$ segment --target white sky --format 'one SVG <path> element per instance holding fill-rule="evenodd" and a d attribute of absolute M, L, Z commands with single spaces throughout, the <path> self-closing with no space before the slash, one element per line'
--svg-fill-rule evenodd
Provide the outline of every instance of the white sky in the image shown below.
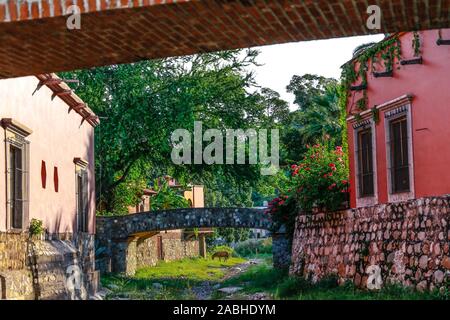
<path fill-rule="evenodd" d="M 291 109 L 296 109 L 293 104 L 294 96 L 286 92 L 286 87 L 289 83 L 293 75 L 302 75 L 308 73 L 339 79 L 341 71 L 340 66 L 351 59 L 354 48 L 361 44 L 369 42 L 377 42 L 383 39 L 383 34 L 363 36 L 294 43 L 259 47 L 258 48 L 261 52 L 257 59 L 257 63 L 264 64 L 260 67 L 252 68 L 255 73 L 257 83 L 261 86 L 270 88 L 280 93 L 281 97 L 291 104 Z"/>

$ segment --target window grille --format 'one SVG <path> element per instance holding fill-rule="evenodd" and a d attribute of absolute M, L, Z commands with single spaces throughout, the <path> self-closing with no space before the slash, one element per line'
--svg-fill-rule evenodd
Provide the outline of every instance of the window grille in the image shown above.
<path fill-rule="evenodd" d="M 8 229 L 22 230 L 28 227 L 29 195 L 29 142 L 19 135 L 15 134 L 6 139 L 7 163 L 7 167 L 6 171 L 7 177 L 7 189 Z"/>
<path fill-rule="evenodd" d="M 388 168 L 391 176 L 391 193 L 397 193 L 408 192 L 410 191 L 409 162 L 409 152 L 408 148 L 409 142 L 407 122 L 406 116 L 402 116 L 390 121 L 389 126 L 389 140 L 387 141 L 390 153 L 390 168 Z"/>
<path fill-rule="evenodd" d="M 76 175 L 76 187 L 77 209 L 77 222 L 78 228 L 77 228 L 79 232 L 89 232 L 89 216 L 88 218 L 89 213 L 88 192 L 88 175 L 87 170 L 79 170 Z"/>
<path fill-rule="evenodd" d="M 358 162 L 358 170 L 357 174 L 358 178 L 358 193 L 359 197 L 368 197 L 374 195 L 374 175 L 373 156 L 372 133 L 371 129 L 369 127 L 368 129 L 364 129 L 357 132 L 357 137 L 356 158 Z"/>

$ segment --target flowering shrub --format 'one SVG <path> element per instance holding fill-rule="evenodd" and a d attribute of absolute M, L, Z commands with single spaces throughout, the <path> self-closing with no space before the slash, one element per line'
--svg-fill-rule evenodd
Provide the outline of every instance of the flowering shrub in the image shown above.
<path fill-rule="evenodd" d="M 340 146 L 334 148 L 330 142 L 323 144 L 317 144 L 308 148 L 304 159 L 297 165 L 292 165 L 291 169 L 292 181 L 292 187 L 300 208 L 304 211 L 310 211 L 315 205 L 322 209 L 333 210 L 338 209 L 347 198 L 348 186 L 349 188 L 347 161 L 346 156 Z"/>
<path fill-rule="evenodd" d="M 286 230 L 288 234 L 292 234 L 295 226 L 295 219 L 299 211 L 309 212 L 315 207 L 325 210 L 337 210 L 347 199 L 347 194 L 349 186 L 348 179 L 348 172 L 346 155 L 340 146 L 334 147 L 332 143 L 328 141 L 326 143 L 309 146 L 303 160 L 298 164 L 292 165 L 290 169 L 291 180 L 289 184 L 289 189 L 282 193 L 279 197 L 274 199 L 270 202 L 266 213 L 270 214 L 276 228 L 283 224 L 286 226 Z"/>
<path fill-rule="evenodd" d="M 298 213 L 296 199 L 291 195 L 282 195 L 270 201 L 266 210 L 266 214 L 270 215 L 273 222 L 274 222 L 273 231 L 277 231 L 281 226 L 281 225 L 285 225 L 287 229 L 287 233 L 289 234 L 293 233 L 293 229 L 295 224 L 295 219 Z"/>

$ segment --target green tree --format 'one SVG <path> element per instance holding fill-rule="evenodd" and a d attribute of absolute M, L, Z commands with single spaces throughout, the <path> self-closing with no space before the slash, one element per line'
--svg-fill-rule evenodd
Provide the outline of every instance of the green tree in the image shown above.
<path fill-rule="evenodd" d="M 307 149 L 307 146 L 321 140 L 326 137 L 338 144 L 342 143 L 342 128 L 340 98 L 340 90 L 336 80 L 314 75 L 306 75 L 302 77 L 294 76 L 289 88 L 296 96 L 296 102 L 299 106 L 298 110 L 291 112 L 289 118 L 284 124 L 284 128 L 282 136 L 283 150 L 283 159 L 285 163 L 290 163 L 297 162 L 302 159 Z"/>
<path fill-rule="evenodd" d="M 124 65 L 116 65 L 61 74 L 65 78 L 79 79 L 81 84 L 77 89 L 77 93 L 101 119 L 101 124 L 97 127 L 95 139 L 97 187 L 97 200 L 102 210 L 125 214 L 127 205 L 133 205 L 137 199 L 136 190 L 167 173 L 183 183 L 203 183 L 214 193 L 209 197 L 212 204 L 251 205 L 252 188 L 260 178 L 258 165 L 191 165 L 175 166 L 171 160 L 171 133 L 176 129 L 182 128 L 193 132 L 194 121 L 202 121 L 204 129 L 215 128 L 222 130 L 239 128 L 243 129 L 267 126 L 285 116 L 287 107 L 275 92 L 264 90 L 256 93 L 249 89 L 256 87 L 252 73 L 247 72 L 249 65 L 256 64 L 257 50 L 247 50 L 243 55 L 241 51 L 231 51 L 159 60 L 154 60 Z"/>
<path fill-rule="evenodd" d="M 311 74 L 307 74 L 300 76 L 294 75 L 287 87 L 287 91 L 294 94 L 295 98 L 294 103 L 298 105 L 300 109 L 304 110 L 311 106 L 313 99 L 324 94 L 326 91 L 327 87 L 332 86 L 337 84 L 336 80 L 332 78 L 327 78 L 322 76 Z"/>
<path fill-rule="evenodd" d="M 175 189 L 170 187 L 165 179 L 155 179 L 153 185 L 153 190 L 158 193 L 152 197 L 150 202 L 152 211 L 159 210 L 163 210 L 181 208 L 189 208 L 189 201 L 180 194 Z"/>

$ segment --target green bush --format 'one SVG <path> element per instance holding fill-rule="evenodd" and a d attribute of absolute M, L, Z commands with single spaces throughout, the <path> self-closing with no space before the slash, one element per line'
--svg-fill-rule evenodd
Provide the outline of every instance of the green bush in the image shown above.
<path fill-rule="evenodd" d="M 44 231 L 43 225 L 43 221 L 38 219 L 33 218 L 30 222 L 29 231 L 30 235 L 35 236 L 41 235 Z"/>
<path fill-rule="evenodd" d="M 297 277 L 288 277 L 278 285 L 276 293 L 276 296 L 280 298 L 285 298 L 294 296 L 299 294 L 303 292 L 303 291 L 310 290 L 312 286 L 311 282 L 308 281 L 303 278 Z"/>
<path fill-rule="evenodd" d="M 244 242 L 239 243 L 235 248 L 236 253 L 240 256 L 244 257 L 248 257 L 255 254 L 272 254 L 272 240 L 273 239 L 269 238 L 268 239 L 258 240 L 248 240 Z"/>
<path fill-rule="evenodd" d="M 292 276 L 287 278 L 278 285 L 276 293 L 277 297 L 282 298 L 287 298 L 300 295 L 315 290 L 324 291 L 339 288 L 338 275 L 329 275 L 319 280 L 317 283 L 313 283 L 305 278 Z"/>
<path fill-rule="evenodd" d="M 321 279 L 316 283 L 315 287 L 326 290 L 331 289 L 333 289 L 339 287 L 339 277 L 335 274 L 331 274 L 326 276 Z"/>

